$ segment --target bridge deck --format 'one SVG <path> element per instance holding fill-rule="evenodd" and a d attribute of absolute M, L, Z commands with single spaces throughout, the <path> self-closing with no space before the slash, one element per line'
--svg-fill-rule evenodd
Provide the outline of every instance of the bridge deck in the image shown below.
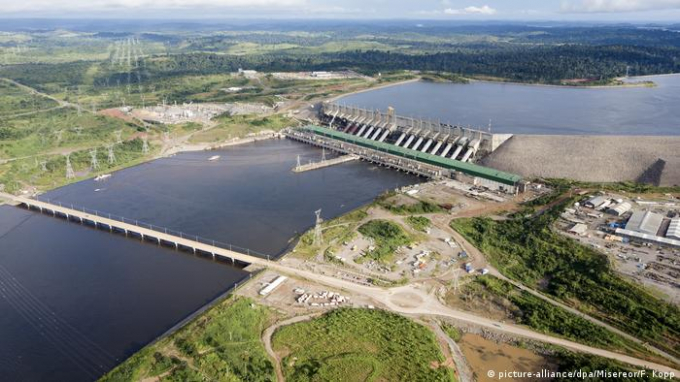
<path fill-rule="evenodd" d="M 83 221 L 88 221 L 122 231 L 139 235 L 143 238 L 152 238 L 161 241 L 212 254 L 214 256 L 218 256 L 251 264 L 266 265 L 271 261 L 262 258 L 213 245 L 200 242 L 191 238 L 183 237 L 143 227 L 133 224 L 86 212 L 33 199 L 1 193 L 0 197 L 12 201 L 18 205 L 24 205 L 30 208 L 37 208 L 43 211 L 47 210 L 54 214 L 58 213 L 69 218 L 75 217 Z"/>

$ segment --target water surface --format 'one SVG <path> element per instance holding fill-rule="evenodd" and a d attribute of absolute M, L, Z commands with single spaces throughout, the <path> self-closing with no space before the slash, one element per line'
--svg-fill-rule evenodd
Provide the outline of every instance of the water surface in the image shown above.
<path fill-rule="evenodd" d="M 94 379 L 207 303 L 230 289 L 248 276 L 243 270 L 192 255 L 19 208 L 0 206 L 0 366 L 0 381 L 88 381 Z M 55 190 L 44 196 L 63 203 L 92 208 L 256 250 L 272 257 L 282 253 L 295 235 L 310 228 L 314 222 L 314 210 L 321 208 L 323 217 L 331 218 L 371 201 L 382 191 L 419 181 L 414 177 L 359 161 L 300 174 L 290 172 L 299 155 L 302 162 L 321 159 L 321 150 L 296 142 L 283 140 L 254 143 L 214 152 L 183 153 L 117 172 L 106 182 L 84 181 Z M 211 162 L 207 159 L 220 154 L 220 160 Z"/>
<path fill-rule="evenodd" d="M 389 106 L 393 106 L 398 114 L 448 122 L 466 126 L 471 125 L 487 129 L 490 122 L 492 131 L 499 133 L 528 134 L 639 135 L 680 135 L 680 75 L 645 77 L 658 85 L 653 88 L 625 88 L 621 87 L 605 88 L 588 88 L 540 86 L 486 82 L 473 82 L 469 84 L 456 84 L 417 82 L 393 86 L 356 94 L 341 98 L 339 103 L 367 108 L 385 109 Z"/>

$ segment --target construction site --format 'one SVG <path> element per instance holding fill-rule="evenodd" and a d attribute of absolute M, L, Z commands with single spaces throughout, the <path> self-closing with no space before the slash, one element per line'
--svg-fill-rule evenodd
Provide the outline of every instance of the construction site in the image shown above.
<path fill-rule="evenodd" d="M 323 126 L 310 125 L 302 128 L 292 129 L 286 133 L 289 138 L 346 154 L 351 154 L 365 160 L 433 179 L 451 178 L 491 190 L 512 194 L 523 192 L 527 186 L 521 177 L 517 175 L 481 166 L 474 163 L 497 149 L 513 135 L 507 134 L 492 134 L 481 130 L 400 116 L 391 108 L 386 112 L 344 106 L 333 103 L 324 103 L 318 115 L 318 123 Z"/>
<path fill-rule="evenodd" d="M 678 303 L 680 283 L 680 264 L 677 259 L 680 254 L 680 204 L 671 194 L 654 198 L 631 198 L 621 194 L 609 193 L 600 193 L 592 196 L 582 203 L 577 203 L 564 211 L 557 223 L 558 231 L 573 238 L 608 255 L 615 269 L 622 274 L 630 277 L 637 282 L 658 290 L 671 302 Z"/>

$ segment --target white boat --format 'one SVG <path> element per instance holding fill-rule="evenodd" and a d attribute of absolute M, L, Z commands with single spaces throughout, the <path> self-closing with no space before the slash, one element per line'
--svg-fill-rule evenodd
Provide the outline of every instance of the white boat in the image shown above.
<path fill-rule="evenodd" d="M 211 161 L 215 161 L 219 159 L 221 157 L 218 155 L 216 155 L 211 157 L 207 160 Z"/>
<path fill-rule="evenodd" d="M 107 179 L 111 177 L 113 175 L 109 174 L 101 174 L 94 178 L 95 181 L 102 181 Z"/>

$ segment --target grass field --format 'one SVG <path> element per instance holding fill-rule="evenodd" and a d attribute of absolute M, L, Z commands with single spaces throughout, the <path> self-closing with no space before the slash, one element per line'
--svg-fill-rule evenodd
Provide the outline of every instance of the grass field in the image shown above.
<path fill-rule="evenodd" d="M 169 337 L 144 348 L 102 378 L 101 382 L 118 382 L 141 381 L 149 378 L 161 376 L 163 381 L 252 381 L 256 382 L 275 381 L 274 369 L 267 355 L 260 338 L 262 332 L 271 322 L 275 314 L 267 308 L 252 303 L 249 299 L 238 297 L 230 297 Z"/>
<path fill-rule="evenodd" d="M 273 335 L 273 348 L 282 357 L 284 375 L 288 381 L 429 381 L 454 381 L 453 370 L 440 364 L 445 360 L 433 333 L 426 328 L 402 316 L 378 310 L 352 309 L 337 309 L 309 322 L 297 323 L 280 329 Z"/>

